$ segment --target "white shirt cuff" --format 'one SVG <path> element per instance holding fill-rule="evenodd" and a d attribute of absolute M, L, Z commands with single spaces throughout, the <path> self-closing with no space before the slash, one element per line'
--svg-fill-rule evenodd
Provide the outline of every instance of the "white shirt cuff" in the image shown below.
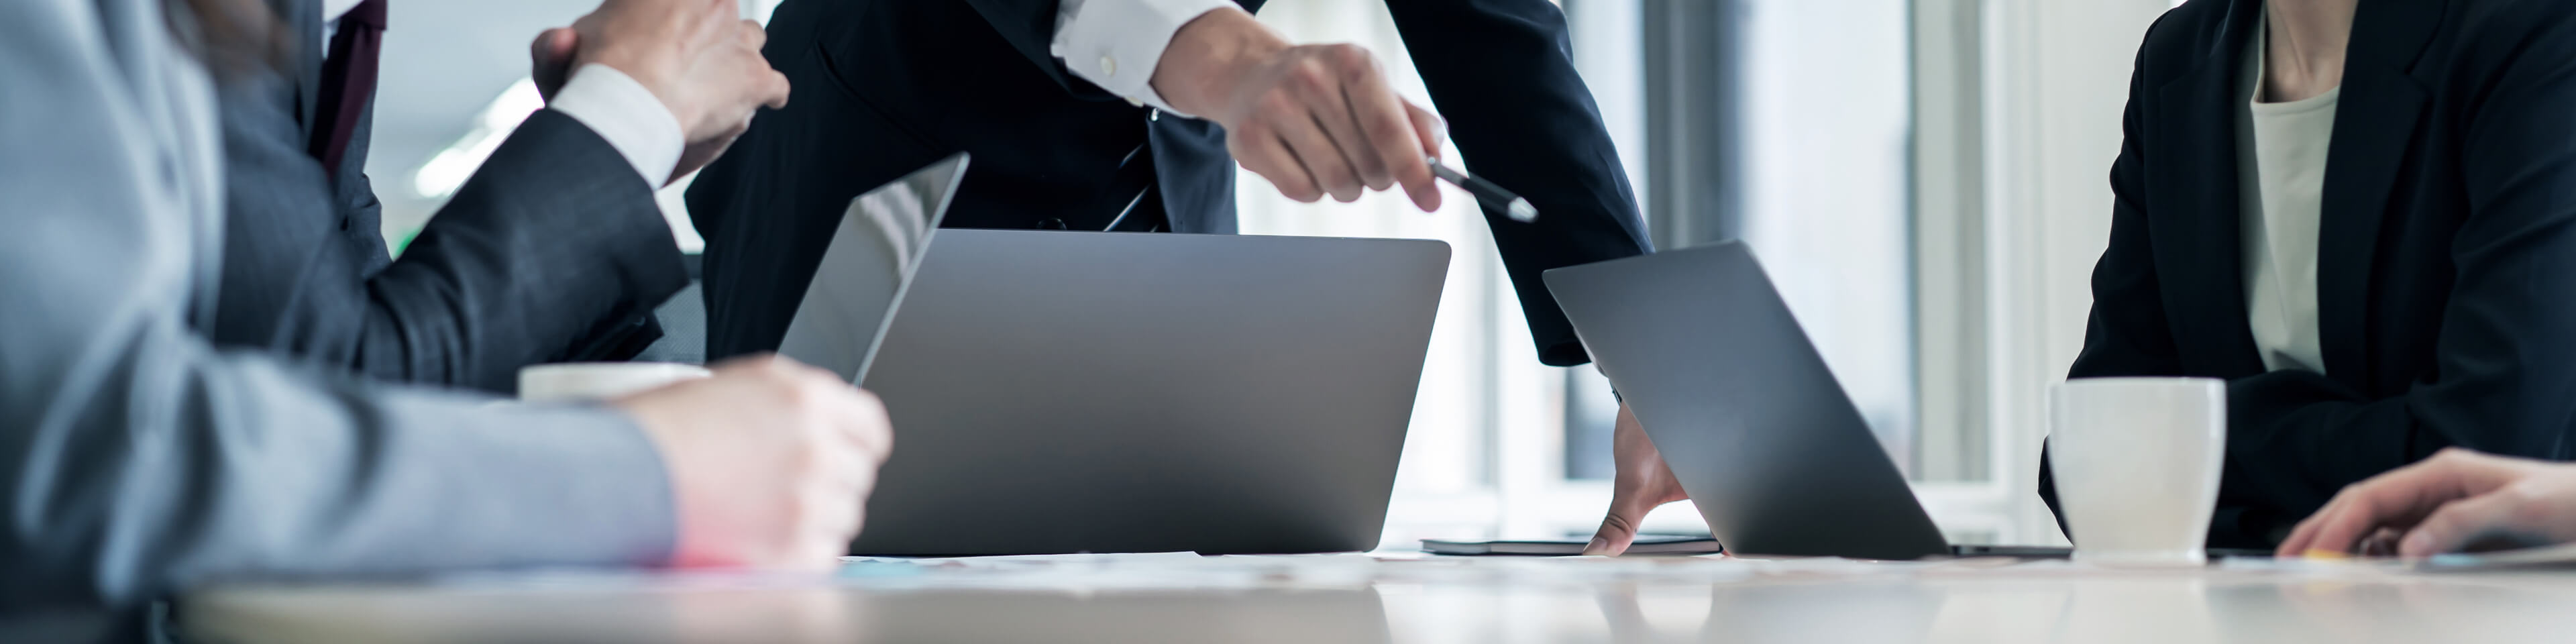
<path fill-rule="evenodd" d="M 1179 28 L 1207 12 L 1239 5 L 1229 0 L 1062 0 L 1051 51 L 1073 74 L 1139 105 L 1147 105 L 1181 116 L 1192 116 L 1175 110 L 1152 88 L 1151 81 L 1162 55 Z"/>
<path fill-rule="evenodd" d="M 655 191 L 669 182 L 685 146 L 685 135 L 679 122 L 657 96 L 629 76 L 607 65 L 592 63 L 577 69 L 548 106 L 588 126 L 629 161 Z"/>

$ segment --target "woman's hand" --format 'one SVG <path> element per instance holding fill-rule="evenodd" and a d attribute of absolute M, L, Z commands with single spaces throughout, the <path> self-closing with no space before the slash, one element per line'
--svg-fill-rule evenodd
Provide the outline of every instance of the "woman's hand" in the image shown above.
<path fill-rule="evenodd" d="M 2356 551 L 2369 536 L 2385 533 L 2403 533 L 2395 549 L 2400 557 L 2417 558 L 2466 549 L 2542 545 L 2576 541 L 2576 465 L 2495 456 L 2453 447 L 2423 461 L 2349 486 L 2312 517 L 2299 524 L 2275 554 L 2287 558 L 2317 551 L 2343 553 Z"/>

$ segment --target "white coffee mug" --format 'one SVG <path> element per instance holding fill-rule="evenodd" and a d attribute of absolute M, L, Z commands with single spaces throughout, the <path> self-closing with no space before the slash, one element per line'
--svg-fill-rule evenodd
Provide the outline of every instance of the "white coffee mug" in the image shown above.
<path fill-rule="evenodd" d="M 618 397 L 685 380 L 707 377 L 711 373 L 702 366 L 676 363 L 636 362 L 590 362 L 533 365 L 519 371 L 519 396 L 522 401 L 537 402 L 593 401 Z"/>
<path fill-rule="evenodd" d="M 2206 560 L 2204 545 L 2219 486 L 2226 442 L 2226 407 L 2224 382 L 2206 378 L 2106 378 L 2073 380 L 2053 387 L 2050 399 L 2050 435 L 2047 447 L 2059 502 L 2078 561 L 2133 565 L 2200 564 Z"/>

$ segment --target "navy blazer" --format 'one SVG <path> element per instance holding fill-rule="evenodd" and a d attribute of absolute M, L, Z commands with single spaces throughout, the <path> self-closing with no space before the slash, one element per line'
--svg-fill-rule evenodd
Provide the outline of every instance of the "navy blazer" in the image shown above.
<path fill-rule="evenodd" d="M 437 214 L 400 259 L 390 257 L 380 230 L 379 205 L 364 171 L 371 114 L 362 120 L 341 167 L 329 174 L 305 149 L 314 128 L 322 51 L 318 0 L 269 0 L 302 39 L 287 69 L 247 71 L 221 88 L 227 191 L 224 265 L 214 321 L 202 332 L 219 345 L 270 350 L 380 378 L 513 392 L 518 368 L 542 362 L 627 359 L 660 336 L 652 308 L 688 284 L 685 266 L 648 185 L 608 142 L 573 118 L 548 109 L 531 115 Z"/>
<path fill-rule="evenodd" d="M 2263 17 L 2259 0 L 2193 0 L 2157 21 L 2139 54 L 2125 120 L 2126 141 L 2110 175 L 2116 197 L 2110 243 L 2093 276 L 2095 298 L 2086 341 L 2069 377 L 2193 376 L 2225 379 L 2229 402 L 2226 457 L 2211 547 L 2270 547 L 2344 486 L 2456 446 L 2525 457 L 2567 459 L 2576 412 L 2576 165 L 2576 3 L 2507 0 L 2362 0 L 2353 29 L 2324 181 L 2316 284 L 2325 374 L 2299 370 L 2265 371 L 2250 332 L 2240 253 L 2235 123 L 2243 52 Z M 2040 490 L 2058 504 L 2044 465 Z"/>
<path fill-rule="evenodd" d="M 704 264 L 710 358 L 776 348 L 838 219 L 854 196 L 960 150 L 975 160 L 944 222 L 950 227 L 1104 229 L 1136 194 L 1111 179 L 1122 158 L 1150 144 L 1161 197 L 1176 233 L 1234 233 L 1234 165 L 1213 122 L 1156 116 L 1071 74 L 1049 52 L 1058 14 L 1056 0 L 790 0 L 776 9 L 765 54 L 797 87 L 790 106 L 761 115 L 729 152 L 701 174 L 687 195 L 691 214 L 708 244 Z M 1390 0 L 1388 7 L 1461 152 L 1477 173 L 1516 190 L 1545 214 L 1537 223 L 1516 223 L 1489 209 L 1486 215 L 1544 362 L 1565 366 L 1589 361 L 1539 277 L 1547 269 L 1647 253 L 1635 199 L 1592 99 L 1572 65 L 1563 13 L 1546 0 Z M 1259 9 L 1262 0 L 1239 0 L 1247 11 Z"/>

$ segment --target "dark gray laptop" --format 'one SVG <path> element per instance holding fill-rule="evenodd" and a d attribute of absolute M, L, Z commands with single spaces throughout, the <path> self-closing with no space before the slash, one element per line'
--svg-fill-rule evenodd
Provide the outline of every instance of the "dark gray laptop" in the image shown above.
<path fill-rule="evenodd" d="M 1730 551 L 1743 554 L 1909 559 L 1953 553 L 1748 249 L 1739 242 L 1728 243 L 1546 271 L 1543 278 L 1591 355 L 1637 417 L 1717 538 Z"/>
<path fill-rule="evenodd" d="M 1449 259 L 1449 247 L 1436 241 L 946 229 L 908 287 L 862 382 L 886 403 L 898 438 L 851 551 L 871 555 L 963 555 L 1107 552 L 1291 553 L 1370 550 L 1379 538 Z"/>

